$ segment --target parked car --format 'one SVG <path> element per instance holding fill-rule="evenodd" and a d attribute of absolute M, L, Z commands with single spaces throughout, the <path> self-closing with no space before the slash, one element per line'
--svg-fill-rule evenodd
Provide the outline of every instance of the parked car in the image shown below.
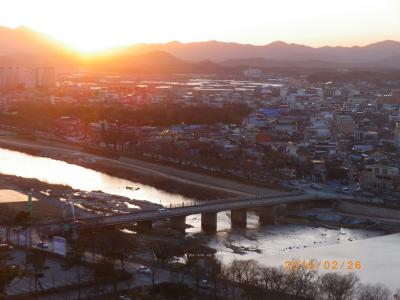
<path fill-rule="evenodd" d="M 39 248 L 43 249 L 47 249 L 49 246 L 48 244 L 41 241 L 39 242 L 35 245 Z"/>
<path fill-rule="evenodd" d="M 13 249 L 13 246 L 10 245 L 6 243 L 0 243 L 0 249 L 5 250 L 9 250 Z"/>

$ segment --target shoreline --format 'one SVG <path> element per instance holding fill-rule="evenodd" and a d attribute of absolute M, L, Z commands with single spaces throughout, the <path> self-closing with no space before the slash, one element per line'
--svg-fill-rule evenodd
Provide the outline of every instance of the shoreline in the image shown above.
<path fill-rule="evenodd" d="M 30 140 L 7 136 L 8 137 L 1 136 L 0 141 L 0 147 L 6 149 L 25 153 L 30 155 L 50 158 L 81 166 L 110 175 L 134 181 L 151 186 L 172 193 L 178 194 L 198 200 L 211 200 L 223 198 L 246 196 L 263 193 L 269 194 L 285 193 L 281 190 L 268 188 L 250 184 L 212 176 L 154 163 L 126 157 L 110 158 L 101 155 L 89 153 L 82 147 L 75 146 L 68 144 L 62 144 L 58 142 Z M 87 158 L 95 160 L 95 162 L 86 161 L 82 160 L 82 156 L 77 158 L 77 154 L 81 154 Z"/>
<path fill-rule="evenodd" d="M 97 191 L 84 191 L 79 189 L 75 189 L 67 185 L 53 184 L 41 181 L 37 179 L 20 177 L 18 176 L 0 174 L 0 193 L 3 197 L 0 202 L 0 206 L 8 207 L 16 211 L 23 211 L 27 210 L 27 201 L 28 193 L 32 192 L 33 200 L 33 218 L 38 219 L 43 218 L 61 220 L 66 203 L 68 199 L 74 204 L 74 208 L 78 218 L 92 217 L 100 214 L 105 215 L 119 213 L 127 213 L 139 210 L 156 209 L 160 207 L 160 205 L 149 201 L 133 199 L 127 197 L 115 195 Z"/>

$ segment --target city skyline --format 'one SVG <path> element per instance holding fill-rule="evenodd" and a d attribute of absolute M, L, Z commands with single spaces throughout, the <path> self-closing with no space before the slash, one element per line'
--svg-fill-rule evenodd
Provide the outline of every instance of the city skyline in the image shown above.
<path fill-rule="evenodd" d="M 248 3 L 220 1 L 218 3 L 202 2 L 202 6 L 193 7 L 193 2 L 183 3 L 176 1 L 163 2 L 154 0 L 143 3 L 134 3 L 125 0 L 93 2 L 88 0 L 83 3 L 75 1 L 50 1 L 44 0 L 32 2 L 21 0 L 11 2 L 6 0 L 0 4 L 0 8 L 3 13 L 0 17 L 0 26 L 15 28 L 22 25 L 47 34 L 54 38 L 83 52 L 90 52 L 120 46 L 141 43 L 164 43 L 172 41 L 193 42 L 214 40 L 259 45 L 263 45 L 279 40 L 284 42 L 308 45 L 313 47 L 330 46 L 362 46 L 384 40 L 400 40 L 400 21 L 397 15 L 400 10 L 400 3 L 394 0 L 378 1 L 374 0 L 362 1 L 356 0 L 349 3 L 343 0 L 336 2 L 334 6 L 328 6 L 322 1 L 308 0 L 303 2 L 286 0 L 277 3 L 270 1 L 259 1 L 253 0 Z"/>

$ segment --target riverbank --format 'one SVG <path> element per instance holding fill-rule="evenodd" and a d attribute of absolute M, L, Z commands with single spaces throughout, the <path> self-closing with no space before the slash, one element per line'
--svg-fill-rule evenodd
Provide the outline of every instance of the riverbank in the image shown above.
<path fill-rule="evenodd" d="M 57 184 L 51 184 L 34 179 L 0 174 L 0 209 L 6 207 L 16 212 L 28 210 L 28 193 L 32 193 L 33 197 L 32 211 L 34 219 L 41 222 L 52 221 L 61 221 L 67 200 L 74 203 L 76 218 L 92 217 L 100 214 L 104 215 L 133 212 L 143 209 L 155 209 L 160 208 L 160 205 L 149 201 L 133 199 L 126 197 L 104 193 L 99 191 L 83 191 L 78 189 L 74 189 L 69 186 Z M 67 208 L 69 218 L 71 213 Z"/>
<path fill-rule="evenodd" d="M 120 157 L 110 158 L 96 154 L 92 154 L 85 152 L 83 147 L 44 140 L 29 139 L 23 139 L 13 136 L 0 136 L 0 147 L 26 153 L 33 155 L 52 158 L 94 169 L 105 173 L 111 175 L 150 185 L 166 191 L 201 200 L 208 200 L 238 196 L 247 196 L 257 194 L 273 194 L 282 193 L 282 191 L 235 181 L 229 179 L 221 178 L 180 169 L 145 161 L 124 157 Z"/>

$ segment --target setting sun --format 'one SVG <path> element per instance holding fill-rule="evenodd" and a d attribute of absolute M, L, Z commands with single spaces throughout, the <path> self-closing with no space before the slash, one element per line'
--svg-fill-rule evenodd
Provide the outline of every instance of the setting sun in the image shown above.
<path fill-rule="evenodd" d="M 400 19 L 398 15 L 400 8 L 400 2 L 393 0 L 378 1 L 372 0 L 336 1 L 328 6 L 325 1 L 315 0 L 299 1 L 295 0 L 271 1 L 213 1 L 209 0 L 200 2 L 188 1 L 126 1 L 122 0 L 108 1 L 57 1 L 45 0 L 33 1 L 15 0 L 13 1 L 2 1 L 0 5 L 0 24 L 11 27 L 25 25 L 35 30 L 43 32 L 84 52 L 89 52 L 111 47 L 136 43 L 163 43 L 175 40 L 184 42 L 214 40 L 258 44 L 265 44 L 277 40 L 314 46 L 333 45 L 364 45 L 378 40 L 393 39 L 400 39 Z"/>

